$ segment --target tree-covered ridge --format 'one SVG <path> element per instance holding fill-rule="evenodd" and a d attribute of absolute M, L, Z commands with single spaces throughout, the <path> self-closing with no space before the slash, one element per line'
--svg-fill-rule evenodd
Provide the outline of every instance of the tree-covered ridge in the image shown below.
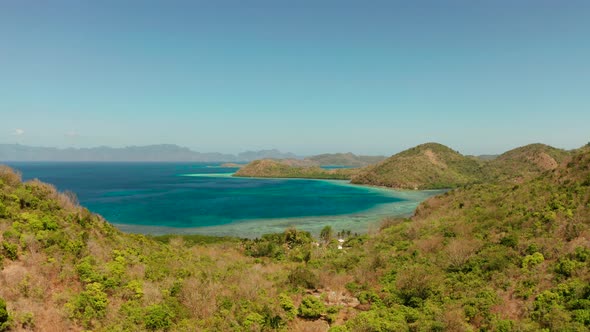
<path fill-rule="evenodd" d="M 72 196 L 56 192 L 51 186 L 35 181 L 24 183 L 9 168 L 0 168 L 0 329 L 55 331 L 88 329 L 101 331 L 152 330 L 268 331 L 277 330 L 361 331 L 587 331 L 590 327 L 590 148 L 585 147 L 575 152 L 556 168 L 519 183 L 500 181 L 467 185 L 428 200 L 421 205 L 412 219 L 384 221 L 381 231 L 371 235 L 354 235 L 344 231 L 322 230 L 320 241 L 307 233 L 289 229 L 280 234 L 270 234 L 254 240 L 164 237 L 158 239 L 122 233 L 99 217 L 78 206 Z M 345 239 L 342 250 L 338 249 L 337 237 Z"/>
<path fill-rule="evenodd" d="M 508 180 L 516 182 L 522 181 L 536 176 L 543 172 L 557 168 L 561 163 L 569 157 L 571 153 L 567 151 L 542 144 L 537 143 L 528 145 L 511 150 L 504 153 L 484 165 L 484 173 L 491 179 L 499 181 L 503 181 Z"/>
<path fill-rule="evenodd" d="M 358 170 L 352 169 L 335 169 L 327 170 L 317 166 L 315 162 L 311 161 L 272 160 L 268 159 L 254 161 L 239 169 L 234 175 L 240 177 L 263 177 L 286 178 L 304 178 L 327 179 L 349 179 Z"/>
<path fill-rule="evenodd" d="M 508 151 L 495 158 L 486 160 L 461 154 L 441 144 L 435 143 L 426 143 L 406 150 L 378 163 L 356 169 L 328 170 L 322 169 L 317 166 L 337 161 L 345 165 L 345 160 L 350 154 L 333 154 L 321 155 L 303 160 L 256 160 L 245 166 L 235 174 L 236 176 L 257 177 L 341 179 L 351 179 L 351 183 L 372 185 L 404 189 L 430 189 L 455 188 L 469 184 L 488 182 L 500 182 L 504 181 L 521 182 L 539 175 L 543 172 L 556 168 L 570 156 L 571 152 L 541 144 L 531 144 Z"/>
<path fill-rule="evenodd" d="M 387 157 L 381 156 L 358 156 L 352 153 L 335 153 L 331 154 L 322 154 L 309 157 L 305 159 L 313 161 L 317 163 L 321 166 L 337 166 L 360 167 L 367 166 L 373 164 L 383 161 Z"/>
<path fill-rule="evenodd" d="M 401 152 L 373 166 L 366 167 L 352 177 L 352 183 L 373 185 L 407 189 L 424 189 L 453 188 L 463 185 L 480 181 L 483 176 L 481 163 L 473 158 L 467 157 L 443 145 L 436 143 L 426 143 Z"/>
<path fill-rule="evenodd" d="M 0 330 L 75 331 L 85 330 L 104 331 L 174 330 L 183 331 L 206 330 L 216 331 L 231 330 L 241 331 L 286 329 L 288 325 L 296 323 L 300 306 L 305 293 L 289 280 L 290 271 L 301 262 L 301 251 L 311 252 L 311 238 L 310 234 L 294 231 L 286 232 L 276 247 L 284 251 L 281 261 L 247 256 L 242 241 L 234 239 L 219 239 L 215 241 L 208 237 L 187 236 L 187 241 L 177 237 L 163 237 L 156 241 L 146 236 L 123 233 L 97 215 L 78 205 L 72 195 L 57 192 L 52 186 L 36 181 L 21 183 L 19 175 L 1 165 L 0 173 Z M 320 313 L 335 310 L 325 305 Z M 207 243 L 206 247 L 192 243 Z"/>

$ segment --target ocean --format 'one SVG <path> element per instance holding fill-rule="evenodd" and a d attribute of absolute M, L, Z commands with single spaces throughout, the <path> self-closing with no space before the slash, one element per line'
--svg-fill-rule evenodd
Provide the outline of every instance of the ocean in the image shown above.
<path fill-rule="evenodd" d="M 7 164 L 21 172 L 24 180 L 36 178 L 54 185 L 61 191 L 68 190 L 76 193 L 81 204 L 126 232 L 153 234 L 177 233 L 182 234 L 196 233 L 211 235 L 225 235 L 245 237 L 257 237 L 265 233 L 280 232 L 289 227 L 294 227 L 317 234 L 325 225 L 331 225 L 335 231 L 346 230 L 359 233 L 365 233 L 377 227 L 380 220 L 386 216 L 410 216 L 419 203 L 440 191 L 401 191 L 352 185 L 345 181 L 331 180 L 235 178 L 230 175 L 238 169 L 225 167 L 212 163 L 102 163 L 12 162 Z"/>

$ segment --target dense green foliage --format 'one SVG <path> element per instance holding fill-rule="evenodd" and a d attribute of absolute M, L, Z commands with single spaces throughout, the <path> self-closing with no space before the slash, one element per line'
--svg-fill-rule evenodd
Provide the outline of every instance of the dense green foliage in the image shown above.
<path fill-rule="evenodd" d="M 222 237 L 197 234 L 188 234 L 181 237 L 187 245 L 201 245 L 219 243 L 239 242 L 240 240 L 239 238 L 227 236 Z M 167 244 L 176 239 L 178 239 L 178 235 L 170 234 L 161 235 L 153 236 L 154 240 Z"/>
<path fill-rule="evenodd" d="M 303 166 L 293 165 L 285 161 L 264 159 L 266 160 L 257 160 L 250 163 L 238 170 L 234 175 L 240 177 L 264 177 L 287 178 L 304 178 L 327 179 L 350 179 L 353 174 L 358 170 L 354 169 L 337 169 L 327 170 L 317 166 Z"/>
<path fill-rule="evenodd" d="M 572 153 L 541 144 L 532 144 L 514 149 L 492 159 L 485 159 L 465 156 L 443 145 L 435 143 L 426 143 L 401 152 L 385 160 L 371 159 L 371 163 L 352 154 L 328 154 L 311 157 L 305 161 L 285 160 L 256 160 L 236 172 L 235 176 L 255 177 L 302 178 L 333 179 L 351 179 L 351 183 L 390 187 L 402 189 L 432 189 L 455 188 L 470 184 L 489 182 L 521 182 L 539 175 L 546 171 L 554 169 Z M 358 169 L 347 169 L 325 170 L 315 165 L 331 165 L 343 165 L 366 166 Z"/>
<path fill-rule="evenodd" d="M 0 295 L 6 302 L 5 311 L 0 300 L 0 324 L 23 330 L 87 330 L 106 331 L 153 330 L 269 331 L 274 330 L 322 330 L 345 331 L 587 331 L 590 327 L 590 147 L 571 154 L 552 170 L 529 175 L 516 182 L 511 178 L 484 179 L 435 197 L 421 204 L 412 219 L 387 219 L 378 233 L 358 236 L 339 231 L 346 239 L 340 251 L 330 228 L 326 228 L 321 243 L 306 232 L 289 229 L 282 233 L 265 235 L 257 239 L 224 239 L 195 236 L 154 238 L 122 233 L 101 218 L 76 205 L 72 197 L 38 181 L 24 183 L 8 168 L 0 167 Z"/>
<path fill-rule="evenodd" d="M 549 146 L 541 144 L 531 144 L 505 152 L 496 158 L 485 164 L 483 172 L 491 179 L 498 181 L 522 181 L 537 176 L 543 172 L 557 168 L 570 154 L 569 152 Z"/>
<path fill-rule="evenodd" d="M 0 299 L 0 331 L 4 331 L 6 330 L 10 327 L 10 323 L 9 319 L 10 317 L 7 310 L 5 301 L 1 298 Z"/>
<path fill-rule="evenodd" d="M 373 185 L 407 189 L 430 189 L 451 188 L 480 181 L 483 177 L 480 162 L 473 158 L 467 157 L 443 145 L 435 143 L 426 143 L 401 152 L 376 165 L 365 168 L 352 177 L 352 183 Z"/>

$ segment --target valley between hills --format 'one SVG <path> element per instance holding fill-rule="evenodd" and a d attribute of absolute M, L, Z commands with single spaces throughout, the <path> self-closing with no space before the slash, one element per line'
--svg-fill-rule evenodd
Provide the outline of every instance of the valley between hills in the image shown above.
<path fill-rule="evenodd" d="M 438 143 L 426 143 L 380 161 L 372 160 L 358 168 L 322 169 L 320 163 L 303 165 L 288 161 L 265 160 L 253 162 L 241 168 L 235 176 L 332 178 L 350 179 L 352 183 L 407 189 L 452 189 L 422 203 L 411 218 L 383 220 L 378 231 L 357 235 L 339 230 L 337 226 L 323 228 L 319 237 L 293 228 L 255 239 L 221 238 L 193 235 L 156 237 L 125 233 L 79 204 L 73 194 L 58 192 L 52 185 L 35 180 L 23 182 L 18 173 L 3 165 L 0 169 L 0 330 L 30 331 L 334 331 L 587 331 L 590 327 L 590 144 L 569 152 L 539 144 L 527 145 L 507 152 L 490 160 L 466 156 Z"/>

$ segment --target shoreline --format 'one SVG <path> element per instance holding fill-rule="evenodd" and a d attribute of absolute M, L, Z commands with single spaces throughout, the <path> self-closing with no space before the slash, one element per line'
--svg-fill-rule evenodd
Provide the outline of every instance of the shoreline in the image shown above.
<path fill-rule="evenodd" d="M 427 189 L 414 189 L 400 188 L 376 185 L 352 183 L 350 179 L 340 179 L 318 178 L 294 177 L 265 177 L 243 176 L 234 176 L 235 172 L 231 173 L 207 173 L 181 174 L 178 176 L 199 177 L 224 177 L 240 179 L 257 179 L 296 180 L 305 180 L 324 181 L 333 182 L 336 184 L 345 184 L 357 188 L 362 187 L 366 188 L 381 189 L 386 191 L 405 192 L 438 192 L 443 193 L 451 190 L 455 188 Z"/>
<path fill-rule="evenodd" d="M 292 178 L 246 177 L 244 179 L 258 179 L 265 180 L 274 179 L 291 181 L 296 180 L 321 181 L 341 186 L 348 186 L 369 191 L 378 192 L 401 200 L 395 202 L 378 204 L 366 210 L 340 215 L 294 217 L 278 218 L 254 219 L 238 219 L 226 224 L 212 226 L 192 227 L 178 227 L 128 224 L 121 224 L 111 223 L 123 232 L 150 235 L 159 235 L 172 234 L 179 235 L 198 234 L 212 236 L 228 236 L 244 238 L 255 238 L 268 233 L 279 233 L 290 227 L 294 227 L 300 230 L 308 231 L 317 236 L 323 227 L 328 225 L 337 230 L 350 230 L 354 233 L 365 234 L 378 227 L 382 220 L 387 217 L 398 217 L 402 218 L 412 216 L 419 204 L 429 198 L 444 192 L 444 190 L 397 190 L 392 188 L 353 184 L 348 180 L 322 179 Z M 179 174 L 179 176 L 201 177 L 215 177 L 234 178 L 231 173 L 200 173 L 198 174 Z M 238 179 L 242 177 L 234 177 Z"/>
<path fill-rule="evenodd" d="M 338 181 L 346 181 L 350 184 L 354 186 L 363 187 L 371 187 L 399 191 L 448 191 L 456 188 L 447 188 L 425 189 L 413 189 L 393 187 L 384 186 L 378 185 L 366 184 L 362 184 L 352 183 L 350 179 L 340 179 L 322 178 L 300 177 L 271 177 L 249 176 L 239 176 L 231 175 L 231 177 L 238 178 L 263 179 L 288 179 L 315 180 Z"/>

